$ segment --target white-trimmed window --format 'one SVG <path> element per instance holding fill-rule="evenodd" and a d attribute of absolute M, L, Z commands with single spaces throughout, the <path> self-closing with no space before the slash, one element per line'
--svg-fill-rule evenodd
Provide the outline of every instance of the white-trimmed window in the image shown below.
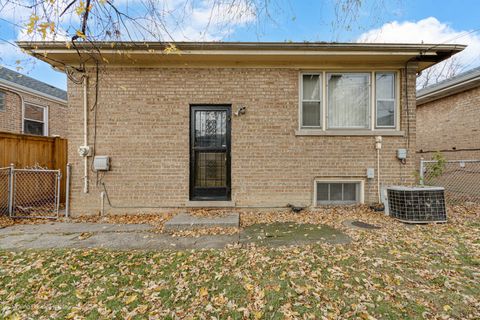
<path fill-rule="evenodd" d="M 6 107 L 5 109 L 6 100 L 6 96 L 5 92 L 1 91 L 0 92 L 0 111 L 5 111 Z"/>
<path fill-rule="evenodd" d="M 325 205 L 348 204 L 352 204 L 363 203 L 363 182 L 359 180 L 358 181 L 346 180 L 338 180 L 332 181 L 326 180 L 328 181 L 315 181 L 315 191 L 314 195 L 315 199 L 315 205 Z"/>
<path fill-rule="evenodd" d="M 395 90 L 396 92 L 395 81 L 395 73 L 391 72 L 376 72 L 376 88 L 375 92 L 376 98 L 376 128 L 396 128 L 396 97 Z"/>
<path fill-rule="evenodd" d="M 28 103 L 25 103 L 24 107 L 23 118 L 23 131 L 25 134 L 40 135 L 44 135 L 44 136 L 48 135 L 48 122 L 47 109 L 48 108 Z"/>
<path fill-rule="evenodd" d="M 310 72 L 300 73 L 300 86 L 299 125 L 300 129 L 315 129 L 321 131 L 343 132 L 345 130 L 357 130 L 367 131 L 399 129 L 398 124 L 398 90 L 397 71 L 354 71 L 352 72 Z"/>
<path fill-rule="evenodd" d="M 315 128 L 321 128 L 322 124 L 322 74 L 302 74 L 301 107 L 301 115 L 302 127 Z"/>

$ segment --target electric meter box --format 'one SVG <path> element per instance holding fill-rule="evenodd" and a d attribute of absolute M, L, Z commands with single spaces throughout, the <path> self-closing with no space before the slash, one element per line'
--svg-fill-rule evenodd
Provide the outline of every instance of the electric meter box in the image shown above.
<path fill-rule="evenodd" d="M 407 157 L 407 149 L 399 148 L 401 149 L 397 149 L 397 158 L 400 160 L 405 160 Z"/>
<path fill-rule="evenodd" d="M 375 172 L 374 168 L 367 168 L 367 172 L 366 174 L 368 179 L 373 179 L 375 176 Z"/>
<path fill-rule="evenodd" d="M 108 156 L 95 156 L 94 158 L 93 165 L 93 169 L 96 171 L 109 171 L 110 169 L 110 157 Z"/>

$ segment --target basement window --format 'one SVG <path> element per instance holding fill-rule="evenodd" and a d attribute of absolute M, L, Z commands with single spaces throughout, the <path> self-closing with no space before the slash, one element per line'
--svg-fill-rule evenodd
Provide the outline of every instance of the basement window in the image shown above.
<path fill-rule="evenodd" d="M 315 185 L 315 195 L 316 205 L 346 204 L 354 204 L 363 202 L 362 197 L 362 183 L 359 181 L 317 181 Z"/>

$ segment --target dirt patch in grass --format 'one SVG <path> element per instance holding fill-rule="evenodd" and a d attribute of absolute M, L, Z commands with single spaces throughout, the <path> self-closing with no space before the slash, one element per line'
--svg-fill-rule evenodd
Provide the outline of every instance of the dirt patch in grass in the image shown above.
<path fill-rule="evenodd" d="M 246 242 L 254 243 L 258 245 L 266 245 L 279 246 L 296 244 L 296 245 L 321 241 L 336 244 L 345 243 L 349 242 L 349 238 L 343 233 L 338 230 L 325 225 L 302 223 L 303 224 L 281 222 L 277 222 L 269 224 L 255 224 L 244 228 L 240 238 Z"/>

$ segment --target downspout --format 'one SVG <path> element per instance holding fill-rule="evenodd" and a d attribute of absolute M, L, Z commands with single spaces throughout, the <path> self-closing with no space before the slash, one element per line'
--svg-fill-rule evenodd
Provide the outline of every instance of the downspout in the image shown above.
<path fill-rule="evenodd" d="M 21 103 L 21 133 L 24 134 L 24 124 L 25 108 L 24 99 L 22 95 L 20 93 L 16 92 L 15 93 L 20 97 Z"/>
<path fill-rule="evenodd" d="M 87 95 L 88 89 L 88 78 L 86 74 L 85 74 L 83 78 L 83 107 L 84 129 L 84 137 L 83 146 L 88 146 L 88 93 Z M 88 154 L 86 154 L 82 157 L 84 157 L 84 185 L 83 192 L 88 194 L 89 190 L 88 177 Z"/>

